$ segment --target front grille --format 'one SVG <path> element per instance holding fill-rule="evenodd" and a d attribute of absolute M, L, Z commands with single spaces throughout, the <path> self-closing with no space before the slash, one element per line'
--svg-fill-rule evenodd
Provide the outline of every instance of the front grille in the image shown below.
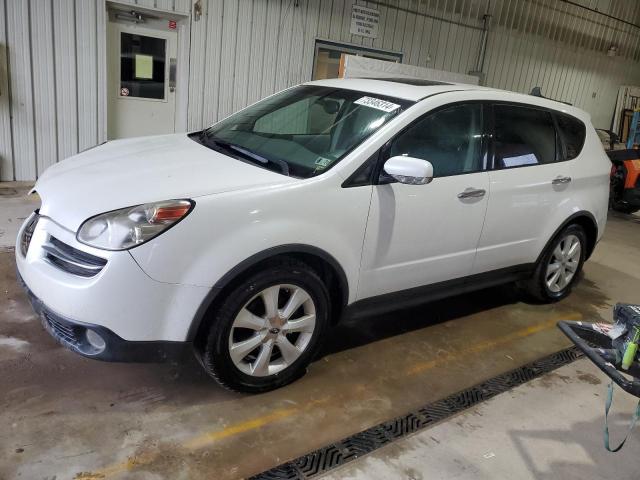
<path fill-rule="evenodd" d="M 99 273 L 106 264 L 107 260 L 87 253 L 74 248 L 64 243 L 51 235 L 48 242 L 42 246 L 45 253 L 45 257 L 49 262 L 62 270 L 72 274 L 84 277 L 92 277 Z"/>
<path fill-rule="evenodd" d="M 52 334 L 60 340 L 72 346 L 76 346 L 80 344 L 81 328 L 75 327 L 57 319 L 55 315 L 48 311 L 44 311 L 43 314 L 44 319 L 50 329 Z"/>

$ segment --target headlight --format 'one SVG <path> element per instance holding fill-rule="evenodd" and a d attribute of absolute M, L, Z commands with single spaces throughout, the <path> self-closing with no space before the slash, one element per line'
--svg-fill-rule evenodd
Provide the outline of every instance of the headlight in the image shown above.
<path fill-rule="evenodd" d="M 145 204 L 116 210 L 95 216 L 85 221 L 81 226 L 77 234 L 78 241 L 93 247 L 108 250 L 124 250 L 141 244 L 157 236 L 177 223 L 191 211 L 194 204 L 191 200 L 170 200 L 161 202 Z"/>

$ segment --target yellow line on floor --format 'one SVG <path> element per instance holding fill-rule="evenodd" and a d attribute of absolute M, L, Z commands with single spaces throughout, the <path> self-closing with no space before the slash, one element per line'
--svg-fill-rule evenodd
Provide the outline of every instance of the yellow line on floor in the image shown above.
<path fill-rule="evenodd" d="M 503 336 L 490 340 L 477 343 L 470 347 L 459 350 L 453 353 L 448 353 L 436 359 L 416 364 L 406 371 L 406 375 L 414 375 L 441 365 L 446 364 L 462 356 L 478 353 L 503 345 L 507 344 L 513 341 L 530 336 L 539 332 L 553 328 L 561 320 L 569 320 L 576 321 L 582 319 L 582 315 L 576 312 L 555 317 L 534 325 L 515 331 Z"/>
<path fill-rule="evenodd" d="M 221 430 L 204 433 L 185 443 L 184 446 L 189 449 L 198 449 L 208 445 L 216 441 L 242 433 L 259 428 L 277 421 L 303 412 L 311 408 L 328 402 L 332 397 L 325 397 L 320 399 L 314 400 L 306 403 L 301 407 L 295 407 L 284 409 L 277 409 L 267 415 L 229 426 Z"/>
<path fill-rule="evenodd" d="M 450 362 L 463 356 L 479 353 L 540 332 L 554 327 L 559 320 L 580 320 L 583 316 L 578 312 L 555 317 L 494 339 L 478 343 L 470 347 L 461 349 L 432 360 L 415 364 L 405 372 L 405 376 L 411 376 Z M 217 441 L 266 426 L 287 418 L 292 417 L 320 404 L 328 402 L 332 397 L 324 397 L 297 407 L 277 409 L 265 415 L 231 425 L 221 429 L 203 433 L 186 442 L 183 446 L 189 450 L 196 450 L 207 446 Z M 132 457 L 126 461 L 91 472 L 81 472 L 73 480 L 102 480 L 132 470 L 138 466 L 151 464 L 160 454 L 153 452 Z"/>
<path fill-rule="evenodd" d="M 222 429 L 204 433 L 197 436 L 183 444 L 186 449 L 195 450 L 205 447 L 219 440 L 259 428 L 296 415 L 329 401 L 332 397 L 324 397 L 306 403 L 302 406 L 274 410 L 266 415 L 242 422 L 230 425 Z M 81 472 L 73 480 L 100 480 L 133 470 L 136 466 L 151 464 L 160 454 L 156 452 L 148 452 L 137 456 L 129 458 L 125 461 L 93 472 Z"/>

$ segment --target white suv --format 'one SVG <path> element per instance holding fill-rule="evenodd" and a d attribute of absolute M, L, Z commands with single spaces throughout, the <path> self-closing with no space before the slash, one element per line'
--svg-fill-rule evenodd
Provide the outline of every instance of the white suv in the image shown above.
<path fill-rule="evenodd" d="M 23 225 L 16 244 L 16 265 L 46 329 L 65 346 L 89 358 L 129 361 L 160 360 L 191 344 L 207 372 L 228 388 L 256 393 L 281 386 L 303 374 L 331 324 L 347 313 L 387 310 L 515 280 L 541 301 L 555 301 L 567 295 L 602 234 L 606 222 L 610 164 L 587 114 L 575 108 L 546 99 L 473 86 L 403 79 L 352 79 L 311 82 L 273 95 L 200 132 L 108 142 L 49 168 L 35 186 L 43 204 Z"/>

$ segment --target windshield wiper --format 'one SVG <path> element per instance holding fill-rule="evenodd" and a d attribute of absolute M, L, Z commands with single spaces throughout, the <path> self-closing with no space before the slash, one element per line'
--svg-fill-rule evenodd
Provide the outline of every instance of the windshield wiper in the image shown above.
<path fill-rule="evenodd" d="M 269 159 L 265 157 L 259 155 L 251 151 L 238 146 L 232 144 L 228 144 L 228 147 L 243 155 L 248 158 L 253 159 L 260 162 L 265 164 L 272 163 L 280 167 L 283 174 L 289 176 L 289 165 L 285 161 L 278 159 Z"/>
<path fill-rule="evenodd" d="M 219 148 L 239 154 L 246 159 L 266 165 L 271 164 L 276 165 L 284 175 L 290 176 L 289 169 L 289 165 L 285 161 L 278 159 L 269 159 L 242 147 L 214 138 L 210 137 L 206 130 L 203 130 L 200 134 L 200 140 L 206 144 L 213 144 Z"/>

